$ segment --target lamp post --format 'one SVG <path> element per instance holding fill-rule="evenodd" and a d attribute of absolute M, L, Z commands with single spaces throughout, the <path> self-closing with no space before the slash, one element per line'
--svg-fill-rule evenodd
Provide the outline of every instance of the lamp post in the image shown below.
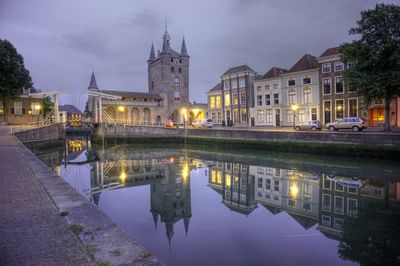
<path fill-rule="evenodd" d="M 295 124 L 296 126 L 296 111 L 297 111 L 299 107 L 297 104 L 293 104 L 291 105 L 291 109 L 293 112 L 293 129 L 297 128 L 296 127 Z"/>

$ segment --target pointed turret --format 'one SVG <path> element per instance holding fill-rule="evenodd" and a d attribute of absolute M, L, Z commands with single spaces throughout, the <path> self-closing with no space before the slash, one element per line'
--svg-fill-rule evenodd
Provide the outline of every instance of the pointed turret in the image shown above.
<path fill-rule="evenodd" d="M 183 36 L 181 51 L 181 56 L 188 56 L 188 55 L 185 42 L 185 38 Z"/>
<path fill-rule="evenodd" d="M 98 88 L 94 72 L 93 70 L 92 73 L 90 83 L 88 89 L 98 89 L 96 90 L 100 89 Z"/>
<path fill-rule="evenodd" d="M 157 228 L 158 218 L 158 213 L 157 212 L 152 210 L 151 212 L 152 212 L 154 224 L 155 226 L 155 228 Z"/>
<path fill-rule="evenodd" d="M 155 58 L 154 46 L 152 43 L 150 55 L 149 58 L 148 62 L 149 61 L 153 61 Z"/>
<path fill-rule="evenodd" d="M 185 231 L 186 235 L 188 234 L 189 225 L 190 219 L 190 217 L 186 217 L 182 219 L 184 220 Z"/>
<path fill-rule="evenodd" d="M 165 31 L 163 37 L 163 42 L 162 49 L 161 53 L 168 53 L 169 50 L 171 37 L 170 36 L 168 33 L 167 28 L 167 20 L 165 26 Z"/>

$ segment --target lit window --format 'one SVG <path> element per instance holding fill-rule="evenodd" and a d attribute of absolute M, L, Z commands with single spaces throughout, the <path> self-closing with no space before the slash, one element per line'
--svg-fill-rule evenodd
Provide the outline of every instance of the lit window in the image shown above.
<path fill-rule="evenodd" d="M 216 96 L 216 108 L 221 108 L 221 96 Z"/>
<path fill-rule="evenodd" d="M 210 109 L 214 109 L 215 107 L 215 97 L 210 97 Z"/>
<path fill-rule="evenodd" d="M 22 115 L 23 113 L 22 102 L 14 102 L 14 114 Z"/>
<path fill-rule="evenodd" d="M 340 119 L 344 117 L 344 101 L 342 100 L 336 100 L 336 119 Z"/>
<path fill-rule="evenodd" d="M 227 93 L 225 95 L 225 101 L 224 102 L 225 106 L 230 106 L 230 95 L 231 94 Z"/>

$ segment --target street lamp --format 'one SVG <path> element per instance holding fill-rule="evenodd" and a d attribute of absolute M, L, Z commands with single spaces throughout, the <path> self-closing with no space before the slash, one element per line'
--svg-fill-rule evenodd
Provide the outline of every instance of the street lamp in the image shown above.
<path fill-rule="evenodd" d="M 293 112 L 293 129 L 295 129 L 296 117 L 296 111 L 297 111 L 299 107 L 297 104 L 293 104 L 291 105 L 291 109 Z"/>
<path fill-rule="evenodd" d="M 181 111 L 183 118 L 183 122 L 185 129 L 186 127 L 187 113 L 187 109 L 186 108 L 182 108 Z"/>

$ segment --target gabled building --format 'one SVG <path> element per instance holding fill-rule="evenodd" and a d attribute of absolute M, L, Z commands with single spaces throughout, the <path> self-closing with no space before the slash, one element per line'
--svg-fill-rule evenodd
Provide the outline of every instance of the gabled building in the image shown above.
<path fill-rule="evenodd" d="M 217 83 L 208 93 L 208 104 L 207 108 L 208 110 L 208 118 L 210 118 L 213 120 L 213 124 L 221 125 L 223 120 L 223 114 L 224 114 L 222 106 L 222 90 L 221 83 Z"/>
<path fill-rule="evenodd" d="M 218 122 L 218 109 L 222 115 L 222 119 L 221 124 L 224 126 L 247 126 L 249 122 L 249 111 L 254 105 L 253 89 L 256 72 L 247 65 L 242 65 L 228 69 L 221 77 L 221 83 L 208 92 L 209 113 L 212 117 L 213 112 Z M 217 107 L 218 100 L 217 99 L 218 93 L 221 100 L 221 108 Z M 214 108 L 216 112 L 212 111 Z"/>
<path fill-rule="evenodd" d="M 320 99 L 319 86 L 319 65 L 316 57 L 306 53 L 302 58 L 297 61 L 287 72 L 281 74 L 282 94 L 282 126 L 292 126 L 295 124 L 305 122 L 311 120 L 320 120 L 318 111 Z"/>
<path fill-rule="evenodd" d="M 6 123 L 10 125 L 38 123 L 42 122 L 43 118 L 44 98 L 45 94 L 42 93 L 38 90 L 33 88 L 23 89 L 23 93 L 19 96 L 13 99 L 4 100 L 0 98 L 0 123 Z"/>
<path fill-rule="evenodd" d="M 281 74 L 285 73 L 287 70 L 277 67 L 273 67 L 261 77 L 256 79 L 254 82 L 254 107 L 250 109 L 251 125 L 256 126 L 272 126 L 277 127 L 281 126 L 281 115 L 282 111 L 281 107 L 282 103 L 281 80 Z"/>
<path fill-rule="evenodd" d="M 340 47 L 334 47 L 328 49 L 322 53 L 318 59 L 320 70 L 320 101 L 321 103 L 319 113 L 320 111 L 321 122 L 325 124 L 332 122 L 345 117 L 366 117 L 367 113 L 363 109 L 363 98 L 358 96 L 355 89 L 345 85 L 343 81 L 343 72 L 351 66 L 351 62 L 342 62 L 340 56 Z"/>

